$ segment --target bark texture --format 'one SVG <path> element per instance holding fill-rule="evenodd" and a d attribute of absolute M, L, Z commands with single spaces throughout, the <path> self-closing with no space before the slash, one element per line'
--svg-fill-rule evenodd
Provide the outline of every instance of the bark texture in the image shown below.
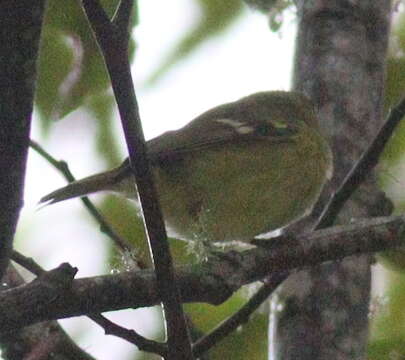
<path fill-rule="evenodd" d="M 385 63 L 390 20 L 390 2 L 385 0 L 361 1 L 299 0 L 298 5 L 299 24 L 294 74 L 294 88 L 307 94 L 314 102 L 318 109 L 322 128 L 330 140 L 334 154 L 335 173 L 328 190 L 333 192 L 370 142 L 382 122 L 382 107 Z M 277 327 L 271 339 L 272 359 L 364 359 L 368 334 L 368 310 L 370 295 L 370 267 L 372 259 L 366 255 L 349 258 L 339 263 L 325 265 L 295 274 L 286 282 L 282 296 L 284 303 L 283 311 L 277 314 Z M 390 214 L 392 205 L 377 188 L 372 173 L 367 181 L 348 202 L 336 223 L 347 223 L 355 219 Z"/>
<path fill-rule="evenodd" d="M 28 150 L 36 73 L 36 65 L 45 1 L 41 0 L 23 0 L 19 1 L 9 0 L 0 1 L 0 42 L 1 46 L 0 69 L 0 174 L 0 279 L 4 274 L 8 264 L 19 213 L 23 203 L 23 191 L 26 161 Z"/>

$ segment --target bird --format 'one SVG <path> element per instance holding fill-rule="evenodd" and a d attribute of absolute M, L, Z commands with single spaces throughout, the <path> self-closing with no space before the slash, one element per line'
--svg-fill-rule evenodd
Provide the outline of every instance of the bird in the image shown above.
<path fill-rule="evenodd" d="M 205 112 L 180 129 L 167 132 L 147 142 L 147 154 L 153 173 L 164 218 L 167 226 L 177 238 L 189 241 L 202 239 L 206 243 L 221 243 L 233 241 L 249 242 L 257 235 L 283 228 L 309 214 L 318 198 L 325 183 L 331 178 L 333 170 L 333 156 L 327 141 L 320 131 L 314 106 L 305 95 L 292 91 L 264 91 L 244 97 L 236 101 L 221 105 Z M 128 158 L 119 167 L 73 182 L 43 197 L 39 203 L 51 204 L 101 191 L 113 191 L 137 202 L 135 179 Z"/>

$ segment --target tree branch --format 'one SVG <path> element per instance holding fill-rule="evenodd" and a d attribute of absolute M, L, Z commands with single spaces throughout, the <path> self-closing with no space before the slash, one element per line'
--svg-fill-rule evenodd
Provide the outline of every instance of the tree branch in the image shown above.
<path fill-rule="evenodd" d="M 100 226 L 100 230 L 112 239 L 115 244 L 123 253 L 128 253 L 133 254 L 133 247 L 124 239 L 119 236 L 109 224 L 103 216 L 97 209 L 88 197 L 81 197 L 81 200 L 87 210 Z M 33 140 L 30 140 L 30 145 L 32 149 L 33 149 L 59 171 L 64 177 L 68 182 L 72 182 L 76 180 L 70 170 L 68 165 L 65 161 L 61 160 L 57 160 L 41 146 Z"/>
<path fill-rule="evenodd" d="M 7 55 L 3 56 L 0 65 L 0 101 L 2 105 L 0 123 L 0 205 L 1 209 L 0 216 L 0 279 L 4 274 L 8 265 L 16 227 L 23 201 L 23 193 L 25 172 L 34 95 L 34 88 L 36 76 L 36 65 L 45 1 L 41 0 L 33 1 L 23 0 L 18 2 L 12 1 L 0 1 L 0 42 L 2 46 L 2 53 Z"/>
<path fill-rule="evenodd" d="M 316 224 L 320 214 L 317 209 L 322 211 L 328 201 L 327 197 L 336 191 L 372 140 L 383 122 L 382 111 L 385 67 L 391 11 L 391 3 L 384 0 L 351 0 L 331 1 L 325 0 L 309 1 L 297 0 L 299 30 L 297 36 L 294 75 L 294 89 L 307 94 L 316 105 L 321 128 L 330 141 L 334 156 L 334 175 L 313 215 Z M 278 344 L 275 359 L 306 359 L 317 360 L 327 358 L 351 359 L 365 357 L 368 335 L 370 287 L 372 257 L 362 256 L 298 273 L 283 285 L 288 296 L 284 310 L 277 314 L 278 329 L 274 332 L 273 342 Z M 379 189 L 371 172 L 339 213 L 335 223 L 349 223 L 354 219 L 389 215 L 393 206 Z"/>
<path fill-rule="evenodd" d="M 23 328 L 1 337 L 1 343 L 2 355 L 4 359 L 42 359 L 52 353 L 56 359 L 62 358 L 66 360 L 95 360 L 93 357 L 78 347 L 59 325 L 56 321 L 47 321 Z M 15 269 L 12 265 L 10 265 L 5 276 L 2 280 L 3 288 L 3 292 L 5 283 L 8 288 L 12 288 L 25 285 L 25 281 Z M 44 272 L 32 259 L 29 259 L 20 254 L 13 252 L 12 259 L 16 255 L 20 262 L 29 268 L 34 270 L 35 274 Z"/>
<path fill-rule="evenodd" d="M 157 354 L 163 357 L 167 357 L 167 345 L 150 340 L 140 335 L 135 331 L 124 328 L 114 323 L 99 313 L 95 315 L 89 315 L 89 318 L 95 322 L 102 327 L 107 335 L 114 335 L 123 339 L 137 346 L 140 350 Z"/>
<path fill-rule="evenodd" d="M 403 98 L 390 112 L 384 124 L 379 131 L 370 145 L 350 171 L 342 183 L 325 208 L 316 226 L 316 229 L 325 228 L 332 225 L 341 209 L 357 188 L 363 183 L 365 179 L 372 171 L 377 164 L 384 149 L 386 144 L 390 139 L 397 126 L 405 115 L 405 98 Z"/>
<path fill-rule="evenodd" d="M 181 294 L 182 302 L 205 302 L 213 304 L 220 304 L 242 286 L 275 273 L 314 266 L 325 262 L 341 260 L 345 257 L 384 250 L 404 245 L 405 227 L 405 216 L 385 217 L 359 221 L 355 225 L 339 226 L 287 239 L 274 248 L 257 248 L 241 252 L 230 253 L 231 261 L 215 257 L 205 264 L 177 268 L 176 277 Z M 5 291 L 0 293 L 0 316 L 2 323 L 0 334 L 41 321 L 98 313 L 128 308 L 151 306 L 158 304 L 161 300 L 161 296 L 154 272 L 149 269 L 112 275 L 108 275 L 74 280 L 69 288 L 64 289 L 63 297 L 54 296 L 54 291 L 49 294 L 50 289 L 46 282 L 34 281 L 26 285 Z"/>
<path fill-rule="evenodd" d="M 259 308 L 262 303 L 268 299 L 268 298 L 285 279 L 288 276 L 289 272 L 282 271 L 271 275 L 265 280 L 264 284 L 249 300 L 241 309 L 224 321 L 208 334 L 197 341 L 193 346 L 193 355 L 197 358 L 213 347 L 241 325 L 247 322 L 252 314 Z"/>
<path fill-rule="evenodd" d="M 156 277 L 161 297 L 167 327 L 168 349 L 167 359 L 193 359 L 189 334 L 181 304 L 173 268 L 173 264 L 162 214 L 147 155 L 147 150 L 143 133 L 135 91 L 133 85 L 128 57 L 128 24 L 129 18 L 124 13 L 124 9 L 128 14 L 132 6 L 132 0 L 122 0 L 114 24 L 108 19 L 98 0 L 83 0 L 82 4 L 104 57 L 119 110 L 128 150 L 130 162 L 136 180 L 136 184 L 156 273 Z"/>

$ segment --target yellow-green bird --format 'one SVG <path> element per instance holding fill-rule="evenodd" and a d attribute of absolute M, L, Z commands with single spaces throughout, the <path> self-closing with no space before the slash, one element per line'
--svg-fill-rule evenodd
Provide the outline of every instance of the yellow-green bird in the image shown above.
<path fill-rule="evenodd" d="M 209 242 L 248 241 L 257 235 L 281 228 L 308 214 L 318 198 L 322 188 L 332 174 L 332 155 L 327 142 L 319 132 L 314 108 L 307 98 L 296 92 L 270 91 L 253 94 L 234 102 L 218 106 L 204 113 L 179 130 L 167 132 L 147 142 L 149 158 L 154 174 L 163 213 L 167 226 L 180 238 L 188 240 L 202 239 Z M 40 202 L 53 203 L 99 191 L 109 190 L 123 194 L 127 197 L 136 200 L 135 180 L 127 159 L 121 166 L 74 182 L 43 197 Z"/>

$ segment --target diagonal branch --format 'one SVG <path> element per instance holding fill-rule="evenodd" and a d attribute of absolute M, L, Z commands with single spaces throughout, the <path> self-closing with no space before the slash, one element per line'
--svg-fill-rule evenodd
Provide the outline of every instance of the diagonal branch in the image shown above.
<path fill-rule="evenodd" d="M 155 341 L 149 340 L 144 337 L 140 335 L 134 330 L 130 330 L 122 327 L 116 324 L 100 314 L 96 314 L 87 316 L 102 327 L 107 335 L 114 335 L 123 339 L 137 346 L 140 350 L 153 353 L 158 354 L 165 357 L 167 353 L 167 347 L 165 344 L 159 343 Z"/>
<path fill-rule="evenodd" d="M 285 279 L 288 276 L 289 272 L 282 271 L 271 275 L 268 279 L 265 280 L 264 284 L 249 300 L 242 308 L 219 325 L 207 335 L 199 339 L 193 346 L 193 354 L 197 358 L 217 344 L 232 332 L 236 330 L 239 326 L 248 321 L 250 316 L 259 308 Z"/>
<path fill-rule="evenodd" d="M 119 110 L 128 150 L 130 162 L 136 180 L 136 184 L 156 273 L 156 278 L 161 295 L 166 322 L 169 348 L 167 359 L 193 359 L 190 340 L 187 326 L 181 304 L 173 268 L 173 264 L 162 215 L 154 182 L 147 156 L 147 151 L 140 118 L 136 96 L 132 80 L 128 55 L 128 36 L 122 34 L 128 33 L 128 23 L 124 24 L 123 20 L 129 21 L 129 17 L 125 17 L 122 10 L 118 10 L 116 24 L 110 23 L 98 0 L 83 0 L 82 4 L 104 57 Z M 122 0 L 120 7 L 129 13 L 134 1 Z"/>
<path fill-rule="evenodd" d="M 3 358 L 12 359 L 42 359 L 49 358 L 49 354 L 52 353 L 53 358 L 68 360 L 95 360 L 92 356 L 81 349 L 75 343 L 63 330 L 56 321 L 45 321 L 19 330 L 14 331 L 6 336 L 1 338 L 1 346 Z M 2 280 L 2 291 L 5 290 L 5 283 L 9 289 L 27 284 L 13 266 L 9 265 L 6 275 Z M 32 259 L 28 259 L 21 255 L 22 262 L 30 268 L 34 263 Z M 38 264 L 33 267 L 40 272 Z M 11 258 L 15 259 L 13 253 Z"/>
<path fill-rule="evenodd" d="M 316 226 L 316 229 L 325 228 L 332 225 L 337 215 L 356 189 L 362 184 L 371 171 L 377 164 L 386 145 L 397 126 L 405 115 L 405 96 L 390 112 L 384 124 L 378 132 L 371 144 L 350 171 L 334 195 L 325 208 Z"/>
<path fill-rule="evenodd" d="M 119 236 L 114 230 L 103 216 L 97 209 L 88 197 L 81 197 L 81 200 L 88 211 L 100 226 L 101 231 L 109 236 L 122 252 L 127 253 L 133 253 L 133 249 L 131 245 L 124 239 Z M 71 172 L 68 165 L 65 161 L 59 160 L 56 159 L 41 146 L 37 143 L 31 139 L 30 144 L 31 148 L 33 149 L 46 160 L 58 170 L 61 171 L 60 172 L 69 183 L 75 181 L 75 178 Z"/>

